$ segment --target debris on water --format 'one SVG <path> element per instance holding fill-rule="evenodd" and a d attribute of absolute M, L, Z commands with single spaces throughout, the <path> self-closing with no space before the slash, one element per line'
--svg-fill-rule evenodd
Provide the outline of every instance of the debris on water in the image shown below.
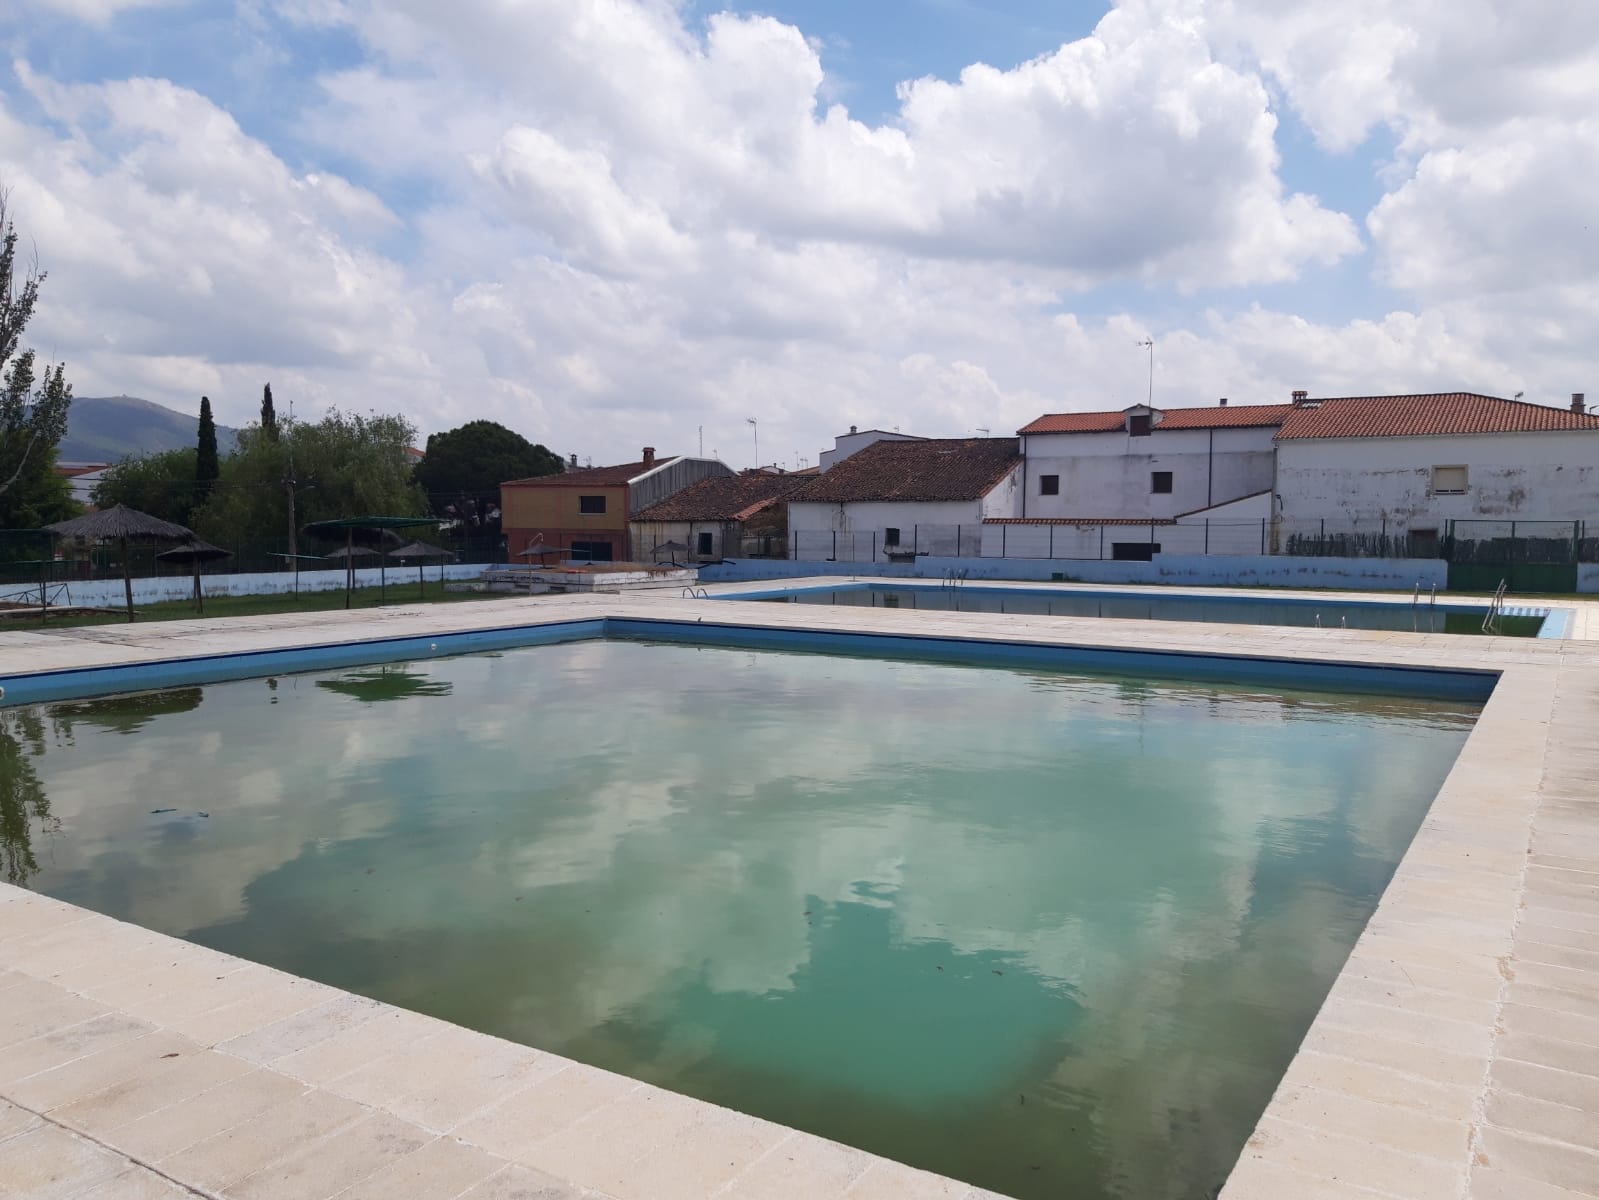
<path fill-rule="evenodd" d="M 1024 1093 L 1019 1095 L 1019 1105 L 1025 1106 L 1026 1102 L 1026 1098 Z"/>
<path fill-rule="evenodd" d="M 204 818 L 208 819 L 210 814 L 207 812 L 201 811 L 196 813 L 196 816 L 200 818 Z"/>
<path fill-rule="evenodd" d="M 1004 974 L 1002 970 L 995 969 L 991 972 L 997 976 L 1001 976 Z"/>
<path fill-rule="evenodd" d="M 368 866 L 365 870 L 364 874 L 370 875 L 375 872 L 375 867 Z"/>
<path fill-rule="evenodd" d="M 936 970 L 941 971 L 944 969 L 942 965 L 936 965 Z"/>
<path fill-rule="evenodd" d="M 157 815 L 175 812 L 177 809 L 170 807 L 169 807 L 152 810 L 150 815 Z"/>

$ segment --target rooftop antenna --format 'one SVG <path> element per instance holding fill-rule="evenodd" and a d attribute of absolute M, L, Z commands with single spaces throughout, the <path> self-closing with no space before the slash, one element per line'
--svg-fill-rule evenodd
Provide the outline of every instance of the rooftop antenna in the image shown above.
<path fill-rule="evenodd" d="M 1148 350 L 1149 362 L 1148 407 L 1152 408 L 1153 378 L 1153 351 L 1155 343 L 1151 335 L 1136 344 L 1140 347 Z"/>
<path fill-rule="evenodd" d="M 991 429 L 987 427 L 976 427 L 976 432 L 984 437 L 990 437 Z"/>
<path fill-rule="evenodd" d="M 698 431 L 699 457 L 703 459 L 704 455 L 703 425 L 699 425 Z"/>
<path fill-rule="evenodd" d="M 1514 395 L 1513 400 L 1520 401 L 1524 395 L 1524 391 L 1517 391 Z"/>
<path fill-rule="evenodd" d="M 759 469 L 758 430 L 758 425 L 757 418 L 746 418 L 746 422 L 752 427 L 752 432 L 754 439 L 754 446 L 755 466 Z"/>

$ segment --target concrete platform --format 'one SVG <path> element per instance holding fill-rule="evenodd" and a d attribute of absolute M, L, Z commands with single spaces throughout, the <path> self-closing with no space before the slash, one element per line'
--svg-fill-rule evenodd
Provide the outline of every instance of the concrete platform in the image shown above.
<path fill-rule="evenodd" d="M 857 631 L 1328 662 L 1497 670 L 1501 680 L 1223 1191 L 1223 1199 L 1557 1200 L 1599 1196 L 1599 749 L 1591 745 L 1599 720 L 1599 605 L 1574 601 L 1570 638 L 1541 640 L 728 603 L 645 595 L 576 597 L 0 634 L 5 675 L 610 616 L 798 629 Z M 0 886 L 0 1197 L 472 1197 L 981 1197 L 989 1194 L 804 1134 L 200 948 L 13 888 Z"/>

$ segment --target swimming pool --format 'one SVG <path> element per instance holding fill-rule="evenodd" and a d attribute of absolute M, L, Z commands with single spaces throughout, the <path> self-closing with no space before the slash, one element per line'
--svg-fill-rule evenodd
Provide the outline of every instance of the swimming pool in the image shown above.
<path fill-rule="evenodd" d="M 1483 629 L 1485 605 L 1422 602 L 1418 604 L 1264 597 L 1209 596 L 1047 588 L 1010 588 L 964 583 L 952 587 L 935 583 L 863 582 L 738 593 L 721 598 L 786 603 L 1028 615 L 1135 619 L 1380 630 L 1521 637 L 1558 636 L 1563 614 L 1544 608 L 1522 606 L 1508 607 L 1490 630 Z"/>
<path fill-rule="evenodd" d="M 588 640 L 13 708 L 0 713 L 0 798 L 6 803 L 7 865 L 26 885 L 103 912 L 1019 1195 L 1162 1200 L 1207 1193 L 1226 1173 L 1471 727 L 1476 703 L 1092 674 L 1016 661 L 1005 667 L 594 637 Z"/>

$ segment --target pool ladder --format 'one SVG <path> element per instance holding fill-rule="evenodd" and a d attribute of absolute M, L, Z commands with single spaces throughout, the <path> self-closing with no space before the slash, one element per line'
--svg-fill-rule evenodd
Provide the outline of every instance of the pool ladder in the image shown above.
<path fill-rule="evenodd" d="M 969 568 L 962 568 L 958 570 L 950 567 L 941 581 L 941 587 L 954 589 L 962 586 L 968 577 Z"/>
<path fill-rule="evenodd" d="M 1498 619 L 1502 612 L 1509 582 L 1503 578 L 1495 592 L 1481 626 L 1481 632 L 1486 633 L 1493 632 L 1497 625 Z"/>
<path fill-rule="evenodd" d="M 680 598 L 688 598 L 709 599 L 708 591 L 702 587 L 685 586 L 682 590 Z"/>
<path fill-rule="evenodd" d="M 1419 600 L 1421 592 L 1422 582 L 1418 578 L 1413 591 L 1412 608 L 1419 606 Z M 1437 585 L 1435 583 L 1431 585 L 1429 596 L 1429 607 L 1436 607 L 1436 601 Z"/>

